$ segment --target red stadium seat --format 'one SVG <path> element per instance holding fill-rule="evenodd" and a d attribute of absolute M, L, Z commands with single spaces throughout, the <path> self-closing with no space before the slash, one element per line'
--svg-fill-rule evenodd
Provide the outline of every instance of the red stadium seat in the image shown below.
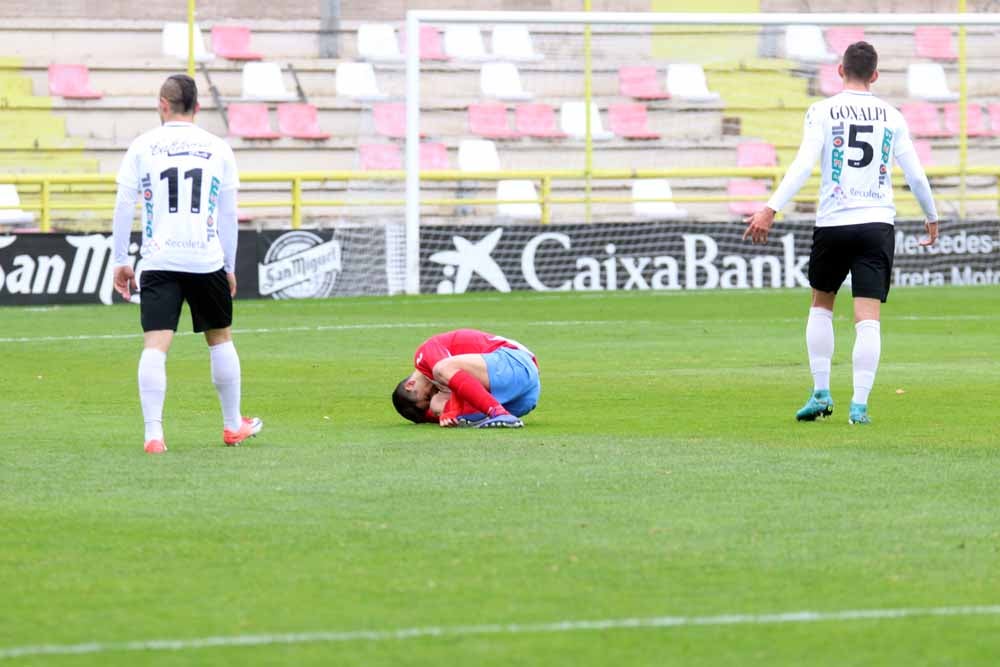
<path fill-rule="evenodd" d="M 538 138 L 566 138 L 566 134 L 559 130 L 554 109 L 550 104 L 522 104 L 517 106 L 515 110 L 515 129 L 523 136 Z"/>
<path fill-rule="evenodd" d="M 359 148 L 361 165 L 362 170 L 398 170 L 403 168 L 403 158 L 400 148 L 395 144 L 361 144 Z"/>
<path fill-rule="evenodd" d="M 838 56 L 843 56 L 846 48 L 852 44 L 865 39 L 865 32 L 863 27 L 857 26 L 849 27 L 830 27 L 825 32 L 825 37 L 828 44 L 832 51 Z"/>
<path fill-rule="evenodd" d="M 502 104 L 486 103 L 482 104 L 470 104 L 468 111 L 469 125 L 470 131 L 478 136 L 494 139 L 505 139 L 518 138 L 520 135 L 509 127 L 507 117 L 507 107 Z"/>
<path fill-rule="evenodd" d="M 659 139 L 661 134 L 651 131 L 648 127 L 648 118 L 646 106 L 640 103 L 626 103 L 609 105 L 609 128 L 614 134 L 627 139 Z"/>
<path fill-rule="evenodd" d="M 946 137 L 950 134 L 942 127 L 937 107 L 929 102 L 915 102 L 904 104 L 899 108 L 910 130 L 911 135 L 915 137 Z"/>
<path fill-rule="evenodd" d="M 819 92 L 825 96 L 832 96 L 842 91 L 843 86 L 843 82 L 838 72 L 838 64 L 825 64 L 820 66 L 819 73 Z"/>
<path fill-rule="evenodd" d="M 258 103 L 231 103 L 227 110 L 229 130 L 229 135 L 249 139 L 277 139 L 281 136 L 272 130 L 267 105 Z"/>
<path fill-rule="evenodd" d="M 767 195 L 768 190 L 766 181 L 755 180 L 735 179 L 729 182 L 727 192 L 730 196 L 737 197 Z M 729 212 L 738 215 L 751 215 L 765 205 L 764 200 L 742 200 L 729 202 Z"/>
<path fill-rule="evenodd" d="M 913 145 L 921 165 L 924 167 L 934 166 L 935 162 L 933 158 L 932 148 L 930 141 L 918 139 L 919 140 L 913 140 Z"/>
<path fill-rule="evenodd" d="M 774 144 L 766 142 L 748 142 L 737 145 L 737 167 L 768 167 L 777 166 L 777 156 Z"/>
<path fill-rule="evenodd" d="M 262 54 L 249 50 L 251 34 L 249 27 L 239 26 L 231 26 L 215 25 L 211 30 L 212 49 L 215 54 L 230 60 L 262 60 Z"/>
<path fill-rule="evenodd" d="M 438 61 L 449 60 L 444 51 L 442 34 L 437 27 L 428 25 L 420 25 L 419 52 L 421 60 Z M 406 50 L 406 35 L 405 31 L 401 31 L 400 38 L 402 52 L 405 58 Z"/>
<path fill-rule="evenodd" d="M 102 97 L 102 93 L 90 89 L 89 71 L 86 65 L 74 64 L 53 64 L 48 67 L 48 82 L 50 95 L 73 99 L 97 99 Z"/>
<path fill-rule="evenodd" d="M 325 140 L 331 136 L 329 132 L 325 132 L 319 127 L 317 110 L 314 105 L 305 103 L 284 103 L 277 106 L 279 132 L 283 135 L 300 139 Z"/>
<path fill-rule="evenodd" d="M 985 136 L 989 134 L 985 125 L 982 108 L 979 104 L 970 103 L 967 107 L 967 136 Z M 945 130 L 950 134 L 957 136 L 960 132 L 960 120 L 959 105 L 954 103 L 944 105 Z"/>
<path fill-rule="evenodd" d="M 916 55 L 921 58 L 927 58 L 939 60 L 955 60 L 958 56 L 954 46 L 950 27 L 944 26 L 921 26 L 915 28 Z"/>
<path fill-rule="evenodd" d="M 991 133 L 994 136 L 1000 136 L 1000 103 L 988 104 L 987 109 L 990 121 Z"/>
<path fill-rule="evenodd" d="M 420 144 L 420 170 L 448 170 L 449 164 L 447 149 L 443 143 L 435 142 L 428 142 Z"/>
<path fill-rule="evenodd" d="M 663 89 L 654 66 L 629 66 L 619 68 L 619 91 L 622 96 L 645 100 L 669 99 L 668 93 Z"/>

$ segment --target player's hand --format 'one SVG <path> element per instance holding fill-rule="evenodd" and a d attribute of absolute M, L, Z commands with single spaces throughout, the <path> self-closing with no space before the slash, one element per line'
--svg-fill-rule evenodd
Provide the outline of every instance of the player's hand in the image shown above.
<path fill-rule="evenodd" d="M 235 274 L 231 272 L 227 272 L 226 276 L 229 286 L 230 293 L 232 297 L 235 297 L 237 290 L 237 283 L 236 279 Z"/>
<path fill-rule="evenodd" d="M 458 425 L 458 420 L 454 417 L 446 416 L 442 415 L 439 419 L 439 426 L 444 427 L 454 427 Z"/>
<path fill-rule="evenodd" d="M 767 207 L 763 207 L 755 213 L 743 220 L 749 224 L 742 237 L 745 242 L 749 238 L 753 244 L 766 244 L 768 239 L 768 234 L 773 224 L 775 211 Z"/>
<path fill-rule="evenodd" d="M 927 232 L 927 236 L 919 240 L 919 245 L 924 246 L 932 246 L 938 238 L 939 233 L 938 230 L 938 221 L 927 221 L 925 224 L 925 228 Z"/>
<path fill-rule="evenodd" d="M 126 301 L 131 300 L 131 290 L 138 291 L 138 286 L 136 282 L 133 267 L 126 265 L 115 267 L 113 280 L 115 289 L 122 297 Z"/>

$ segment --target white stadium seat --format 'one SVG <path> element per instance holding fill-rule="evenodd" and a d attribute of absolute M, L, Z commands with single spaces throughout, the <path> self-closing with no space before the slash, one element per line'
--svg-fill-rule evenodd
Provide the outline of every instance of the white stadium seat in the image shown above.
<path fill-rule="evenodd" d="M 511 202 L 500 202 L 497 206 L 498 215 L 518 220 L 539 221 L 542 213 L 540 204 L 536 202 L 527 202 L 523 200 L 538 200 L 538 194 L 533 181 L 516 179 L 518 180 L 500 180 L 497 185 L 497 200 L 515 200 Z"/>
<path fill-rule="evenodd" d="M 719 100 L 719 94 L 708 90 L 705 74 L 701 64 L 672 64 L 668 66 L 667 77 L 667 89 L 671 97 L 692 102 L 715 102 Z"/>
<path fill-rule="evenodd" d="M 949 102 L 957 100 L 960 96 L 948 88 L 947 80 L 942 65 L 938 63 L 918 63 L 908 65 L 907 76 L 908 93 L 910 97 L 935 102 Z"/>
<path fill-rule="evenodd" d="M 164 56 L 175 58 L 186 61 L 188 57 L 188 24 L 184 22 L 169 22 L 164 25 L 162 32 L 162 52 Z M 202 33 L 199 26 L 194 24 L 194 57 L 196 62 L 207 62 L 214 59 L 214 54 L 207 51 Z"/>
<path fill-rule="evenodd" d="M 358 52 L 361 59 L 377 62 L 398 62 L 404 59 L 399 47 L 399 43 L 395 30 L 391 25 L 385 24 L 366 23 L 359 26 L 357 36 Z"/>
<path fill-rule="evenodd" d="M 243 65 L 242 76 L 242 99 L 262 101 L 286 101 L 298 99 L 297 94 L 286 89 L 281 68 L 277 63 L 267 62 L 248 62 Z"/>
<path fill-rule="evenodd" d="M 664 179 L 635 179 L 632 183 L 633 214 L 638 218 L 665 220 L 684 218 L 689 214 L 686 210 L 679 207 L 672 201 L 635 201 L 645 199 L 672 199 L 672 190 L 668 180 Z"/>
<path fill-rule="evenodd" d="M 34 219 L 34 215 L 19 208 L 0 208 L 0 223 L 11 224 L 20 224 L 31 223 Z M 19 207 L 21 203 L 19 197 L 16 187 L 12 184 L 0 184 L 0 206 L 8 206 Z"/>
<path fill-rule="evenodd" d="M 489 60 L 490 56 L 486 52 L 484 42 L 478 26 L 472 25 L 450 25 L 445 28 L 444 35 L 444 51 L 449 58 L 461 60 L 482 61 Z"/>
<path fill-rule="evenodd" d="M 369 62 L 350 62 L 337 65 L 335 79 L 337 95 L 360 100 L 381 100 L 388 96 L 381 92 L 377 85 L 374 68 Z"/>
<path fill-rule="evenodd" d="M 562 132 L 573 138 L 581 139 L 586 137 L 586 120 L 584 102 L 580 101 L 562 102 L 560 113 L 560 124 Z M 602 124 L 598 107 L 592 101 L 590 106 L 591 126 L 591 135 L 593 140 L 608 140 L 614 137 L 613 133 L 605 130 Z"/>
<path fill-rule="evenodd" d="M 499 59 L 526 62 L 543 60 L 543 55 L 535 51 L 530 34 L 525 26 L 514 25 L 498 25 L 493 28 L 491 36 L 492 55 Z"/>
<path fill-rule="evenodd" d="M 523 89 L 518 69 L 513 63 L 505 62 L 484 63 L 481 70 L 480 83 L 481 92 L 485 96 L 505 100 L 523 101 L 532 99 L 533 95 Z"/>
<path fill-rule="evenodd" d="M 785 36 L 785 54 L 787 58 L 810 63 L 830 63 L 838 60 L 838 55 L 827 51 L 826 43 L 822 29 L 816 25 L 792 25 L 786 27 Z"/>
<path fill-rule="evenodd" d="M 495 172 L 501 169 L 499 156 L 494 142 L 490 140 L 476 139 L 465 139 L 460 142 L 458 152 L 458 162 L 459 170 L 473 172 Z"/>

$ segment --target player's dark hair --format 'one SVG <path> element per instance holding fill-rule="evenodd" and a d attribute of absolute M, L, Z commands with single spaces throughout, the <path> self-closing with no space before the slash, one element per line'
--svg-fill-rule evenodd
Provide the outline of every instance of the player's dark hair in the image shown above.
<path fill-rule="evenodd" d="M 416 423 L 425 423 L 427 420 L 425 410 L 418 407 L 415 400 L 411 398 L 405 387 L 408 377 L 398 384 L 392 394 L 392 401 L 396 410 L 401 416 L 410 421 Z"/>
<path fill-rule="evenodd" d="M 864 82 L 870 81 L 878 65 L 878 56 L 873 46 L 866 41 L 859 41 L 848 46 L 843 57 L 843 67 L 846 78 Z"/>
<path fill-rule="evenodd" d="M 160 90 L 160 96 L 167 100 L 173 113 L 179 113 L 188 114 L 194 111 L 197 105 L 197 87 L 193 78 L 184 74 L 175 74 L 167 78 Z"/>

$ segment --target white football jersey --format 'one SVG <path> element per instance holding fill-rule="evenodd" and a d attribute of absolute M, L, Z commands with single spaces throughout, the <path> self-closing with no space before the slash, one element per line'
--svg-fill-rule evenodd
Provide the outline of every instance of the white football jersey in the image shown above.
<path fill-rule="evenodd" d="M 806 114 L 800 152 L 786 178 L 767 204 L 771 209 L 780 210 L 795 194 L 790 186 L 807 178 L 807 174 L 791 174 L 793 170 L 811 169 L 820 158 L 822 181 L 819 196 L 816 225 L 822 227 L 878 222 L 893 223 L 895 214 L 891 173 L 894 161 L 902 156 L 906 159 L 900 161 L 908 180 L 915 177 L 926 180 L 915 154 L 905 119 L 897 109 L 867 92 L 847 90 L 811 105 Z"/>
<path fill-rule="evenodd" d="M 141 205 L 143 269 L 204 273 L 215 271 L 223 267 L 223 249 L 218 236 L 218 202 L 220 192 L 239 188 L 239 176 L 231 147 L 220 138 L 190 123 L 184 122 L 169 122 L 136 138 L 131 144 L 119 171 L 117 182 L 121 187 L 132 188 L 139 192 Z"/>

